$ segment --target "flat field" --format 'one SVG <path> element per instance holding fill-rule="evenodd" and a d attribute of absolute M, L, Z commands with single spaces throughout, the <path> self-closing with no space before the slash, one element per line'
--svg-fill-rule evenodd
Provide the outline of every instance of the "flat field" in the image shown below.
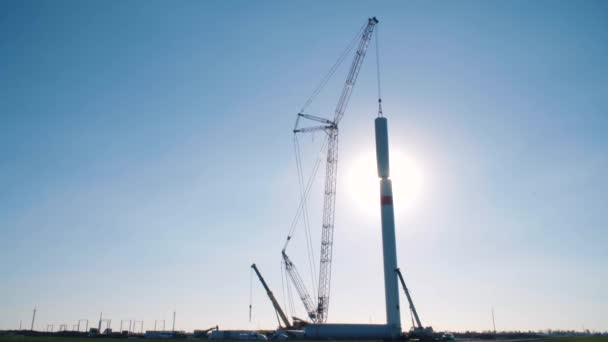
<path fill-rule="evenodd" d="M 58 337 L 36 336 L 23 336 L 17 335 L 13 336 L 7 335 L 0 335 L 0 342 L 93 342 L 97 339 L 90 338 L 76 337 Z M 103 338 L 99 341 L 116 342 L 134 342 L 138 340 L 123 338 Z"/>
<path fill-rule="evenodd" d="M 0 342 L 92 342 L 96 340 L 110 342 L 134 342 L 140 339 L 114 338 L 94 338 L 72 337 L 53 337 L 31 336 L 20 336 L 0 335 Z M 535 340 L 534 339 L 526 340 L 528 342 L 596 342 L 608 342 L 608 337 L 581 337 L 571 338 L 565 337 L 563 338 L 551 338 Z M 342 340 L 339 342 L 361 342 L 361 340 L 357 341 L 348 341 Z M 148 341 L 151 339 L 142 339 L 142 341 Z M 487 340 L 487 342 L 491 342 L 495 340 Z M 182 339 L 184 342 L 189 341 L 185 339 Z M 159 339 L 158 341 L 167 341 Z M 500 342 L 500 340 L 496 340 L 496 342 Z M 307 340 L 305 341 L 309 342 L 311 341 Z"/>
<path fill-rule="evenodd" d="M 594 337 L 576 337 L 572 338 L 568 337 L 558 338 L 550 338 L 539 340 L 529 340 L 532 341 L 553 342 L 608 342 L 608 337 L 606 336 L 596 336 Z"/>

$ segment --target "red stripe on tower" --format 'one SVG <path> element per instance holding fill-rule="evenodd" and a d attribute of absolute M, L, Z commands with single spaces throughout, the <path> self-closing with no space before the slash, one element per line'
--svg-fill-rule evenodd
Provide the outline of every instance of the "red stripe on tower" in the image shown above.
<path fill-rule="evenodd" d="M 393 197 L 391 196 L 382 196 L 381 199 L 381 205 L 392 205 L 393 203 Z"/>

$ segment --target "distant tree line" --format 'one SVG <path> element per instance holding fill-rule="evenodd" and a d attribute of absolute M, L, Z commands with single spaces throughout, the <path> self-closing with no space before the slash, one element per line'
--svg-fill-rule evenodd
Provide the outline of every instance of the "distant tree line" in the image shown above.
<path fill-rule="evenodd" d="M 500 331 L 495 333 L 492 331 L 485 331 L 479 332 L 475 331 L 455 332 L 451 332 L 456 338 L 489 340 L 508 339 L 528 339 L 552 337 L 565 337 L 588 336 L 608 336 L 608 332 L 598 332 L 587 330 L 582 331 L 568 330 L 558 330 L 546 329 L 548 330 L 530 331 Z"/>

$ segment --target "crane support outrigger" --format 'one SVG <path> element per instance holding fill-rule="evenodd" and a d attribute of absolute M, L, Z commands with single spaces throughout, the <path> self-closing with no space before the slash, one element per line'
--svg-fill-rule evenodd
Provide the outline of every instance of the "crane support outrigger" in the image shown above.
<path fill-rule="evenodd" d="M 303 113 L 298 113 L 293 134 L 323 131 L 327 134 L 326 176 L 325 180 L 320 262 L 317 302 L 315 306 L 304 286 L 294 265 L 287 256 L 284 248 L 282 253 L 286 269 L 295 286 L 311 320 L 315 323 L 326 323 L 329 305 L 334 225 L 336 193 L 338 158 L 338 125 L 344 114 L 348 104 L 371 39 L 374 28 L 379 21 L 374 17 L 369 19 L 362 32 L 356 52 L 341 94 L 335 110 L 333 120 L 326 119 Z M 322 124 L 303 128 L 298 126 L 302 118 Z"/>

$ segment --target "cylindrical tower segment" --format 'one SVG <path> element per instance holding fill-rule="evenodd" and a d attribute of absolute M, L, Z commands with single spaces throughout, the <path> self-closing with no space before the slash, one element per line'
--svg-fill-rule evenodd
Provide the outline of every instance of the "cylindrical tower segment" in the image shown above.
<path fill-rule="evenodd" d="M 376 147 L 378 174 L 380 178 L 380 191 L 382 234 L 384 269 L 385 295 L 387 324 L 391 330 L 392 337 L 397 337 L 401 332 L 398 284 L 398 280 L 396 272 L 397 264 L 396 244 L 394 214 L 392 184 L 390 179 L 387 119 L 383 117 L 377 117 L 375 121 Z"/>
<path fill-rule="evenodd" d="M 383 117 L 379 117 L 375 119 L 376 154 L 377 156 L 377 161 L 378 177 L 383 178 L 390 178 L 389 152 L 388 141 L 387 119 Z"/>

